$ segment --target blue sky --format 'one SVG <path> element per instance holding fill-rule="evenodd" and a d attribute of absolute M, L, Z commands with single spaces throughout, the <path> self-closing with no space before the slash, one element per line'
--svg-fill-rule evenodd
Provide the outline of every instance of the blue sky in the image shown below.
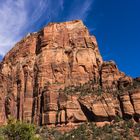
<path fill-rule="evenodd" d="M 140 0 L 0 0 L 0 59 L 12 48 L 14 44 L 27 34 L 30 32 L 38 31 L 39 30 L 50 22 L 60 22 L 77 19 L 81 19 L 89 29 L 91 34 L 95 35 L 98 41 L 99 47 L 104 60 L 114 60 L 117 64 L 120 70 L 125 72 L 128 75 L 135 77 L 140 76 L 140 68 L 139 64 L 140 56 L 139 54 L 140 50 Z"/>

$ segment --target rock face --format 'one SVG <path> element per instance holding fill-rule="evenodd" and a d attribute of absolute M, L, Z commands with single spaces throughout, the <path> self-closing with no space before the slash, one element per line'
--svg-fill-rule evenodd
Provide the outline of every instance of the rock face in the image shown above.
<path fill-rule="evenodd" d="M 104 62 L 99 52 L 97 43 L 95 37 L 90 35 L 87 29 L 80 20 L 73 21 L 62 23 L 51 23 L 47 26 L 37 33 L 30 34 L 17 43 L 13 49 L 7 53 L 0 65 L 0 124 L 5 123 L 9 116 L 12 116 L 19 120 L 23 120 L 28 122 L 32 122 L 38 125 L 67 125 L 71 124 L 75 125 L 87 121 L 102 122 L 106 121 L 110 122 L 115 119 L 116 115 L 125 119 L 131 119 L 133 118 L 137 121 L 139 121 L 140 115 L 140 79 L 133 79 L 127 76 L 123 73 L 119 71 L 114 61 Z"/>

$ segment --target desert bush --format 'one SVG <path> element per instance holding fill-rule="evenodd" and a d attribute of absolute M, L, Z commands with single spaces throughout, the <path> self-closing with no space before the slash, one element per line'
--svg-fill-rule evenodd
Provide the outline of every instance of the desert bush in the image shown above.
<path fill-rule="evenodd" d="M 1 130 L 2 131 L 1 134 L 3 135 L 2 138 L 4 137 L 5 140 L 39 140 L 39 138 L 37 138 L 35 134 L 36 130 L 35 126 L 32 124 L 22 122 L 14 120 L 15 119 L 9 119 L 8 122 L 8 124 L 2 127 Z"/>
<path fill-rule="evenodd" d="M 80 126 L 76 129 L 70 132 L 64 134 L 59 140 L 70 140 L 74 139 L 79 140 L 134 140 L 134 138 L 131 132 L 132 125 L 128 124 L 126 123 L 128 122 L 121 122 L 121 123 L 110 125 L 106 125 L 102 127 L 98 127 L 93 123 L 84 124 Z M 125 125 L 123 128 L 122 125 Z M 138 132 L 139 131 L 135 132 L 138 133 Z"/>
<path fill-rule="evenodd" d="M 135 136 L 140 138 L 140 123 L 138 123 L 134 125 L 134 134 Z"/>

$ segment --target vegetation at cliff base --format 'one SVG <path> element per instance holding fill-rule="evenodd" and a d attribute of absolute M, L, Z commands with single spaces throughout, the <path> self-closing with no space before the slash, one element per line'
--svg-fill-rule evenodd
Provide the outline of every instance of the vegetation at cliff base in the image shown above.
<path fill-rule="evenodd" d="M 57 126 L 54 128 L 48 128 L 47 126 L 41 127 L 36 127 L 32 124 L 21 122 L 13 120 L 9 120 L 7 124 L 7 125 L 4 126 L 0 128 L 0 140 L 135 140 L 140 139 L 140 123 L 136 123 L 132 120 L 115 122 L 111 124 L 107 124 L 102 127 L 97 126 L 95 123 L 91 123 L 87 122 L 80 125 L 76 128 L 72 130 L 69 132 L 62 133 L 57 130 Z"/>
<path fill-rule="evenodd" d="M 135 123 L 132 121 L 120 121 L 122 122 L 117 122 L 113 124 L 107 124 L 102 127 L 97 126 L 95 123 L 84 123 L 78 127 L 69 132 L 62 134 L 55 128 L 51 129 L 46 128 L 42 128 L 41 132 L 40 130 L 40 135 L 41 135 L 43 140 L 136 140 L 140 139 L 140 125 L 139 123 Z"/>
<path fill-rule="evenodd" d="M 133 140 L 140 139 L 140 124 L 135 124 L 131 121 L 124 121 L 126 122 L 121 122 L 110 125 L 108 124 L 102 127 L 98 127 L 93 123 L 86 123 L 80 126 L 76 129 L 75 129 L 68 133 L 66 133 L 58 140 Z"/>
<path fill-rule="evenodd" d="M 4 126 L 0 128 L 0 140 L 41 140 L 39 139 L 41 138 L 37 137 L 36 133 L 36 129 L 34 125 L 32 124 L 30 124 L 14 120 L 15 119 L 9 119 L 7 125 Z"/>

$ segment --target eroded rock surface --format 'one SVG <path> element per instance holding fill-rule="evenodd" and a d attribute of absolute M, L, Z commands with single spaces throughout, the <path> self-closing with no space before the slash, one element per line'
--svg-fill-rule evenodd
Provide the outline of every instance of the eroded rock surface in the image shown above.
<path fill-rule="evenodd" d="M 126 119 L 131 119 L 133 118 L 137 121 L 139 121 L 140 115 L 140 82 L 139 78 L 133 79 L 130 77 L 119 71 L 114 61 L 105 62 L 102 60 L 95 37 L 90 35 L 87 29 L 84 25 L 82 21 L 77 20 L 73 21 L 60 23 L 51 23 L 47 26 L 37 33 L 30 34 L 17 43 L 13 49 L 7 53 L 0 65 L 0 124 L 4 124 L 10 115 L 17 119 L 22 120 L 40 125 L 57 125 L 61 126 L 70 125 L 76 125 L 80 123 L 88 121 L 101 122 L 109 121 L 110 122 L 114 120 L 116 116 Z"/>

